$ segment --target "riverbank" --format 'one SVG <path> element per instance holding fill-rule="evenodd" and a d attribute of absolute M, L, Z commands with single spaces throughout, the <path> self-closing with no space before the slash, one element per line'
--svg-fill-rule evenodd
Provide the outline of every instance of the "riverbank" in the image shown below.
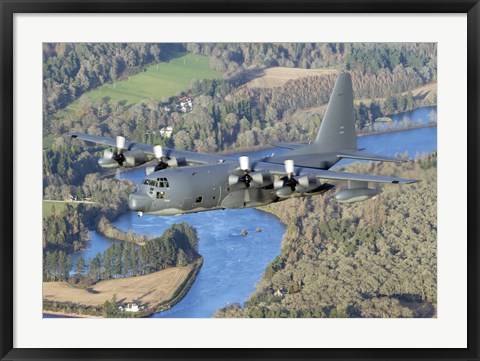
<path fill-rule="evenodd" d="M 43 291 L 44 313 L 48 314 L 79 317 L 146 317 L 155 312 L 160 312 L 170 308 L 185 296 L 193 283 L 203 263 L 202 256 L 193 263 L 184 267 L 173 267 L 147 275 L 102 281 L 88 288 L 77 288 L 66 282 L 43 282 Z M 117 300 L 114 307 L 115 311 L 120 305 L 124 307 L 132 303 L 138 304 L 139 312 L 116 312 L 113 316 L 106 314 L 104 305 L 114 299 Z"/>
<path fill-rule="evenodd" d="M 393 186 L 382 187 L 383 193 L 375 199 L 366 202 L 339 206 L 331 200 L 334 193 L 309 198 L 295 198 L 261 208 L 261 210 L 272 214 L 288 226 L 282 240 L 282 250 L 267 266 L 256 286 L 256 290 L 249 296 L 244 306 L 230 304 L 218 310 L 214 317 L 241 318 L 271 318 L 290 317 L 321 318 L 337 317 L 344 318 L 379 318 L 392 317 L 427 318 L 436 317 L 436 153 L 429 153 L 411 162 L 400 165 L 392 163 L 357 163 L 348 165 L 346 171 L 362 174 L 370 172 L 381 175 L 396 174 L 401 177 L 421 179 L 420 183 L 402 188 Z M 402 265 L 403 254 L 416 254 L 415 261 Z M 379 278 L 371 278 L 372 270 Z"/>
<path fill-rule="evenodd" d="M 124 232 L 113 226 L 113 225 L 105 216 L 101 216 L 96 230 L 102 235 L 107 238 L 112 240 L 128 242 L 134 243 L 140 246 L 144 246 L 148 240 L 154 237 L 150 235 L 137 234 L 130 230 L 128 232 Z"/>
<path fill-rule="evenodd" d="M 434 127 L 438 125 L 438 124 L 435 120 L 434 122 L 430 122 L 422 124 L 407 126 L 409 127 L 399 128 L 392 128 L 376 131 L 367 131 L 363 132 L 361 131 L 357 132 L 357 137 L 360 137 L 374 135 L 378 135 L 397 132 L 412 130 L 425 128 Z"/>
<path fill-rule="evenodd" d="M 76 313 L 69 313 L 57 311 L 49 311 L 43 310 L 43 315 L 46 316 L 55 316 L 63 318 L 85 318 L 100 319 L 104 317 L 98 316 L 88 315 Z"/>

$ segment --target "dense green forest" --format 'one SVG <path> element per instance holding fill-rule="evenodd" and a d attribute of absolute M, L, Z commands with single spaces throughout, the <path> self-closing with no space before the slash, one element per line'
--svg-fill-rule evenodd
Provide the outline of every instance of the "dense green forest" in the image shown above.
<path fill-rule="evenodd" d="M 87 226 L 89 223 L 87 217 L 91 214 L 83 204 L 79 204 L 77 208 L 68 204 L 62 211 L 57 212 L 55 206 L 52 206 L 52 216 L 43 218 L 43 233 L 42 235 L 44 252 L 53 251 L 63 251 L 69 253 L 76 252 L 83 249 L 85 243 L 89 237 Z"/>
<path fill-rule="evenodd" d="M 216 317 L 429 317 L 435 316 L 437 293 L 437 270 L 436 153 L 419 157 L 413 162 L 401 166 L 401 172 L 397 164 L 377 163 L 356 163 L 348 166 L 346 170 L 358 173 L 371 173 L 423 179 L 419 184 L 397 187 L 384 187 L 382 195 L 378 198 L 354 204 L 342 205 L 333 201 L 333 194 L 289 200 L 280 204 L 274 204 L 264 208 L 280 218 L 288 226 L 282 241 L 282 253 L 268 265 L 256 290 L 243 307 L 232 305 L 217 312 Z"/>
<path fill-rule="evenodd" d="M 107 82 L 116 80 L 122 77 L 137 73 L 147 64 L 160 61 L 162 50 L 168 52 L 183 49 L 180 45 L 173 44 L 135 43 L 124 44 L 116 43 L 43 43 L 43 88 L 44 92 L 43 111 L 44 115 L 51 114 L 64 107 L 82 94 Z"/>
<path fill-rule="evenodd" d="M 43 218 L 43 246 L 44 252 L 63 251 L 69 253 L 76 252 L 84 249 L 89 238 L 88 229 L 96 229 L 103 217 L 109 221 L 128 210 L 127 202 L 129 193 L 133 191 L 134 187 L 133 183 L 126 180 L 122 181 L 112 178 L 101 178 L 97 172 L 86 176 L 82 187 L 63 185 L 58 187 L 53 185 L 48 186 L 45 190 L 45 196 L 51 199 L 59 198 L 68 199 L 68 194 L 75 189 L 80 190 L 71 194 L 84 194 L 90 196 L 94 203 L 84 203 L 76 202 L 74 207 L 67 203 L 63 209 L 58 211 L 53 204 L 51 215 Z M 63 193 L 55 195 L 56 189 Z"/>
<path fill-rule="evenodd" d="M 71 281 L 75 283 L 82 283 L 90 285 L 99 281 L 114 278 L 131 277 L 144 275 L 170 267 L 179 266 L 186 266 L 199 258 L 198 249 L 198 238 L 196 230 L 192 227 L 185 223 L 171 225 L 160 237 L 148 240 L 144 246 L 138 247 L 132 243 L 114 243 L 101 254 L 99 253 L 92 259 L 85 260 L 81 255 L 73 265 L 71 256 L 62 251 L 45 252 L 43 272 L 44 281 Z M 70 275 L 73 266 L 75 276 Z"/>
<path fill-rule="evenodd" d="M 209 56 L 211 67 L 225 74 L 226 79 L 239 78 L 247 69 L 278 66 L 305 68 L 318 68 L 334 66 L 340 66 L 344 69 L 358 71 L 366 74 L 383 73 L 398 74 L 400 68 L 409 69 L 410 75 L 421 79 L 424 84 L 436 78 L 436 44 L 432 43 L 249 43 L 187 43 L 183 44 L 139 43 L 43 43 L 43 51 L 44 115 L 54 113 L 87 91 L 105 83 L 139 72 L 148 64 L 165 60 L 181 52 L 185 52 Z"/>
<path fill-rule="evenodd" d="M 308 69 L 331 67 L 351 71 L 356 99 L 366 99 L 363 106 L 357 105 L 357 124 L 360 129 L 376 118 L 410 109 L 416 106 L 434 104 L 436 99 L 415 98 L 409 93 L 413 88 L 436 81 L 436 43 L 371 43 L 337 44 L 315 43 L 269 44 L 265 43 L 211 44 L 207 43 L 169 44 L 62 44 L 44 44 L 44 135 L 61 135 L 73 130 L 99 135 L 124 135 L 133 140 L 152 144 L 156 143 L 205 152 L 270 143 L 281 140 L 296 140 L 306 137 L 305 132 L 318 126 L 323 114 L 321 110 L 314 115 L 300 112 L 304 109 L 323 105 L 328 99 L 337 75 L 332 74 L 291 80 L 281 88 L 250 88 L 243 85 L 255 76 L 260 76 L 263 69 L 274 66 L 296 67 Z M 183 52 L 210 56 L 210 67 L 223 73 L 223 79 L 197 79 L 184 93 L 195 97 L 192 113 L 182 114 L 168 110 L 160 100 L 147 99 L 131 106 L 121 102 L 110 102 L 106 97 L 95 101 L 81 95 L 102 84 L 127 77 L 151 63 L 165 61 Z M 76 99 L 80 100 L 75 114 L 56 121 L 55 112 Z M 173 138 L 162 138 L 157 131 L 164 126 L 173 126 Z"/>

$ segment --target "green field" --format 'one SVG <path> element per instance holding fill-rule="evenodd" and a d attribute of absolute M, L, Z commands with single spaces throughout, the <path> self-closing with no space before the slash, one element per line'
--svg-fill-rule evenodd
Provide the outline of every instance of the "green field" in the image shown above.
<path fill-rule="evenodd" d="M 54 142 L 56 138 L 54 135 L 49 135 L 49 136 L 43 139 L 43 149 L 47 149 L 51 147 Z"/>
<path fill-rule="evenodd" d="M 63 211 L 64 208 L 65 210 L 66 205 L 69 204 L 75 207 L 80 203 L 76 202 L 78 203 L 73 202 L 69 202 L 49 201 L 43 201 L 43 205 L 42 214 L 43 218 L 51 216 L 52 212 L 51 211 L 53 205 L 57 211 Z"/>
<path fill-rule="evenodd" d="M 221 77 L 222 73 L 211 69 L 209 63 L 209 57 L 200 55 L 191 54 L 187 54 L 168 61 L 149 66 L 144 72 L 131 76 L 128 79 L 105 84 L 100 87 L 85 94 L 94 101 L 101 98 L 107 99 L 110 104 L 118 102 L 125 102 L 126 105 L 134 104 L 142 100 L 149 99 L 160 100 L 174 96 L 190 87 L 192 80 L 197 79 L 212 79 Z M 66 108 L 53 115 L 54 118 L 61 119 L 68 115 L 74 115 L 78 105 L 78 99 Z"/>

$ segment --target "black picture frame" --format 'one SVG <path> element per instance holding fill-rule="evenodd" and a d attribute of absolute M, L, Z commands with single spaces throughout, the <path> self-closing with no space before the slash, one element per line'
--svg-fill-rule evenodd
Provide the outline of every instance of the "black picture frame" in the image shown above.
<path fill-rule="evenodd" d="M 2 173 L 0 198 L 1 202 L 0 227 L 2 234 L 0 242 L 0 277 L 1 287 L 0 310 L 0 357 L 5 360 L 117 360 L 256 359 L 393 360 L 414 360 L 418 359 L 447 360 L 479 360 L 479 289 L 480 257 L 478 244 L 479 240 L 479 174 L 480 170 L 479 155 L 479 68 L 479 33 L 480 7 L 479 0 L 320 0 L 303 0 L 295 2 L 291 0 L 203 0 L 197 1 L 167 0 L 101 0 L 97 1 L 81 0 L 72 1 L 62 0 L 48 0 L 26 1 L 0 0 L 1 22 L 1 76 L 0 80 L 1 88 L 0 108 L 1 114 L 0 148 Z M 468 319 L 467 341 L 469 346 L 465 349 L 221 349 L 46 349 L 21 349 L 13 347 L 13 239 L 13 211 L 15 207 L 12 190 L 14 186 L 13 173 L 13 52 L 14 40 L 13 18 L 16 13 L 162 13 L 183 12 L 185 8 L 190 13 L 234 13 L 238 12 L 261 13 L 346 13 L 467 13 L 468 72 L 468 97 L 467 101 L 468 127 L 468 220 L 468 301 L 467 305 Z"/>

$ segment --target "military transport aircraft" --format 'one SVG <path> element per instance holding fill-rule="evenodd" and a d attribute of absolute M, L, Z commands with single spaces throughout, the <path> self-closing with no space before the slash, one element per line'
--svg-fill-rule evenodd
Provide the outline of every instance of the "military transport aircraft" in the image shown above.
<path fill-rule="evenodd" d="M 383 183 L 406 184 L 418 181 L 393 177 L 346 173 L 327 170 L 343 158 L 379 161 L 404 162 L 404 159 L 369 153 L 357 148 L 351 77 L 349 73 L 341 73 L 338 77 L 316 139 L 308 145 L 280 143 L 275 146 L 290 149 L 281 155 L 255 159 L 244 156 L 238 158 L 171 149 L 158 145 L 154 146 L 127 141 L 120 135 L 115 139 L 74 132 L 71 137 L 109 146 L 97 163 L 104 168 L 133 167 L 146 163 L 153 157 L 157 159 L 157 165 L 146 168 L 147 177 L 140 184 L 137 191 L 129 195 L 128 206 L 140 216 L 144 213 L 159 215 L 174 215 L 219 209 L 234 208 L 255 207 L 285 200 L 289 198 L 321 194 L 335 187 L 326 181 L 348 181 L 348 187 L 335 194 L 335 200 L 342 203 L 364 201 L 382 192 L 378 189 L 368 187 L 369 183 Z"/>

